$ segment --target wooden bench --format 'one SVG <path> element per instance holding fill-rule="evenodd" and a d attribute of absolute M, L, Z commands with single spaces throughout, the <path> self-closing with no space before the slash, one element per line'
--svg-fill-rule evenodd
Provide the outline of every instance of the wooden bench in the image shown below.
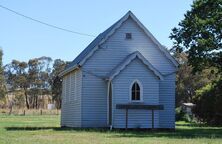
<path fill-rule="evenodd" d="M 124 109 L 126 110 L 125 119 L 125 128 L 127 131 L 128 125 L 128 110 L 131 109 L 136 109 L 151 110 L 152 112 L 152 129 L 154 129 L 154 110 L 163 110 L 164 108 L 164 106 L 162 105 L 156 105 L 140 104 L 116 104 L 116 109 Z"/>

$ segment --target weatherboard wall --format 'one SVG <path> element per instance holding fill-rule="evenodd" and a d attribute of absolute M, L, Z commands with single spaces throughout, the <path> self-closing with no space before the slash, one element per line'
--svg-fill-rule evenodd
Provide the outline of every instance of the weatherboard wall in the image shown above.
<path fill-rule="evenodd" d="M 137 23 L 130 18 L 128 18 L 103 44 L 99 46 L 99 47 L 93 54 L 86 62 L 83 66 L 86 69 L 91 71 L 95 73 L 98 73 L 104 75 L 108 73 L 110 71 L 117 65 L 127 56 L 132 53 L 136 51 L 138 51 L 157 69 L 163 74 L 169 73 L 175 71 L 175 67 L 170 60 L 166 58 L 162 51 L 160 51 L 156 44 L 153 43 L 153 42 L 137 24 Z M 125 36 L 126 33 L 132 33 L 132 39 L 126 39 Z"/>
<path fill-rule="evenodd" d="M 130 18 L 129 18 L 102 44 L 99 47 L 86 61 L 81 68 L 81 77 L 79 81 L 80 88 L 79 101 L 77 100 L 75 104 L 66 104 L 63 99 L 62 110 L 62 125 L 70 126 L 93 127 L 103 127 L 107 126 L 107 81 L 104 79 L 111 70 L 124 60 L 124 58 L 133 52 L 138 51 L 158 70 L 164 75 L 175 72 L 176 68 L 173 64 L 154 43 L 137 24 L 137 23 Z M 166 127 L 170 128 L 174 127 L 174 112 L 175 92 L 175 75 L 168 77 L 159 84 L 155 84 L 151 79 L 150 73 L 141 69 L 139 67 L 137 72 L 135 68 L 130 70 L 135 74 L 129 72 L 128 75 L 122 75 L 121 82 L 117 82 L 113 87 L 114 95 L 124 95 L 113 98 L 113 101 L 117 100 L 117 102 L 127 102 L 120 100 L 127 95 L 128 91 L 124 93 L 119 89 L 126 89 L 129 85 L 130 80 L 135 77 L 137 73 L 145 77 L 141 78 L 146 87 L 149 91 L 144 92 L 150 97 L 145 101 L 148 103 L 158 103 L 163 104 L 166 109 L 164 112 L 155 112 L 156 127 Z M 130 117 L 130 126 L 134 127 L 138 126 L 143 127 L 150 127 L 151 113 L 141 110 L 135 114 L 132 110 Z M 115 114 L 113 120 L 115 127 L 123 127 L 123 113 L 116 110 L 115 103 L 113 103 L 113 111 Z M 64 78 L 63 90 L 67 93 L 69 92 L 69 80 L 66 79 L 67 75 Z M 132 33 L 132 39 L 129 40 L 125 38 L 125 33 Z M 135 124 L 135 120 L 140 121 L 139 124 Z M 157 88 L 161 91 L 156 92 Z M 141 64 L 137 65 L 141 67 Z M 145 120 L 145 115 L 146 117 L 146 123 Z"/>
<path fill-rule="evenodd" d="M 82 107 L 83 111 L 83 116 L 82 118 L 84 125 L 89 127 L 92 126 L 94 127 L 104 125 L 107 117 L 107 84 L 101 79 L 104 77 L 117 65 L 122 62 L 125 57 L 133 52 L 138 51 L 157 69 L 163 74 L 168 74 L 174 72 L 176 69 L 172 62 L 164 56 L 164 55 L 153 42 L 135 22 L 129 17 L 103 44 L 99 46 L 99 47 L 85 63 L 81 68 L 88 73 L 83 79 L 83 103 Z M 174 113 L 172 107 L 174 107 L 174 96 L 175 96 L 173 92 L 175 87 L 174 88 L 175 79 L 170 79 L 172 80 L 167 80 L 161 83 L 159 87 L 162 100 L 160 100 L 164 105 L 168 109 L 160 114 L 162 118 L 167 118 L 166 120 L 162 120 L 163 124 L 159 126 L 168 127 L 174 127 Z M 132 39 L 130 40 L 125 39 L 125 33 L 132 33 Z M 136 119 L 140 119 L 143 121 L 142 117 L 146 116 L 142 114 L 133 118 Z M 120 86 L 114 86 L 112 90 L 118 89 L 117 87 L 120 89 L 125 86 L 121 85 Z M 148 124 L 144 122 L 144 125 L 141 125 L 141 127 L 150 127 L 150 123 Z M 151 113 L 148 112 L 147 117 L 151 119 Z M 115 126 L 119 127 L 124 125 L 120 124 Z M 150 85 L 155 90 L 155 84 L 154 86 Z M 112 106 L 115 112 L 115 105 Z M 155 118 L 157 120 L 158 112 L 157 113 Z M 123 123 L 121 116 L 120 123 Z M 164 93 L 160 91 L 164 89 Z M 158 127 L 158 123 L 156 123 L 156 127 Z M 126 78 L 126 83 L 129 82 Z M 151 81 L 147 81 L 148 84 Z M 154 101 L 150 101 L 151 104 Z M 170 121 L 167 123 L 168 119 Z M 168 90 L 165 89 L 168 88 Z"/>
<path fill-rule="evenodd" d="M 82 71 L 80 70 L 76 70 L 68 74 L 63 77 L 62 87 L 63 87 L 62 99 L 61 118 L 61 126 L 74 127 L 81 127 L 81 100 L 82 82 Z"/>
<path fill-rule="evenodd" d="M 175 87 L 176 75 L 175 73 L 164 77 L 164 80 L 160 82 L 160 104 L 164 105 L 164 110 L 160 111 L 160 127 L 163 128 L 175 128 Z"/>
<path fill-rule="evenodd" d="M 82 92 L 82 127 L 107 127 L 107 83 L 105 80 L 98 76 L 86 71 L 83 71 Z"/>
<path fill-rule="evenodd" d="M 159 79 L 147 66 L 142 63 L 140 59 L 137 58 L 134 60 L 123 70 L 115 77 L 112 83 L 113 87 L 113 127 L 116 128 L 125 128 L 125 110 L 123 109 L 116 109 L 116 104 L 126 104 L 132 102 L 130 96 L 132 83 L 136 80 L 138 80 L 140 85 L 140 92 L 142 100 L 141 102 L 135 102 L 138 104 L 143 104 L 158 105 L 159 103 Z M 152 117 L 151 110 L 129 110 L 128 115 L 128 128 L 151 128 L 152 126 Z M 155 110 L 154 122 L 155 120 L 154 126 L 159 129 L 159 112 Z"/>

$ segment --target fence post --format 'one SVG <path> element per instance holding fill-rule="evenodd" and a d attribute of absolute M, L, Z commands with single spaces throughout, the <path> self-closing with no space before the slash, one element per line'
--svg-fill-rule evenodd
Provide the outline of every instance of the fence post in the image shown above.
<path fill-rule="evenodd" d="M 41 108 L 40 113 L 42 116 L 42 110 Z"/>
<path fill-rule="evenodd" d="M 25 110 L 23 110 L 23 114 L 25 117 Z"/>

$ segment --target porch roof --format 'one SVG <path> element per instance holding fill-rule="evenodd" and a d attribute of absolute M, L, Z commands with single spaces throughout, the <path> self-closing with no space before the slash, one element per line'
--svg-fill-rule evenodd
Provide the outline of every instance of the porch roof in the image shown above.
<path fill-rule="evenodd" d="M 143 64 L 146 65 L 147 68 L 151 70 L 154 74 L 156 76 L 161 80 L 163 80 L 163 77 L 161 73 L 146 59 L 139 51 L 136 51 L 132 53 L 125 57 L 122 62 L 121 62 L 112 70 L 111 71 L 107 76 L 107 79 L 110 80 L 114 79 L 114 77 L 118 75 L 123 69 L 126 69 L 124 68 L 135 59 L 137 58 L 142 61 Z"/>

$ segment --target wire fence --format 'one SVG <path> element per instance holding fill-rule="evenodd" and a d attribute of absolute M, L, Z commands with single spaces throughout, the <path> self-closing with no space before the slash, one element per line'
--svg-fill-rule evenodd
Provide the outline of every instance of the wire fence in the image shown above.
<path fill-rule="evenodd" d="M 59 115 L 61 114 L 61 110 L 55 109 L 51 110 L 45 109 L 11 109 L 13 110 L 9 109 L 0 109 L 0 114 L 11 115 L 19 115 L 23 116 L 28 115 Z"/>

